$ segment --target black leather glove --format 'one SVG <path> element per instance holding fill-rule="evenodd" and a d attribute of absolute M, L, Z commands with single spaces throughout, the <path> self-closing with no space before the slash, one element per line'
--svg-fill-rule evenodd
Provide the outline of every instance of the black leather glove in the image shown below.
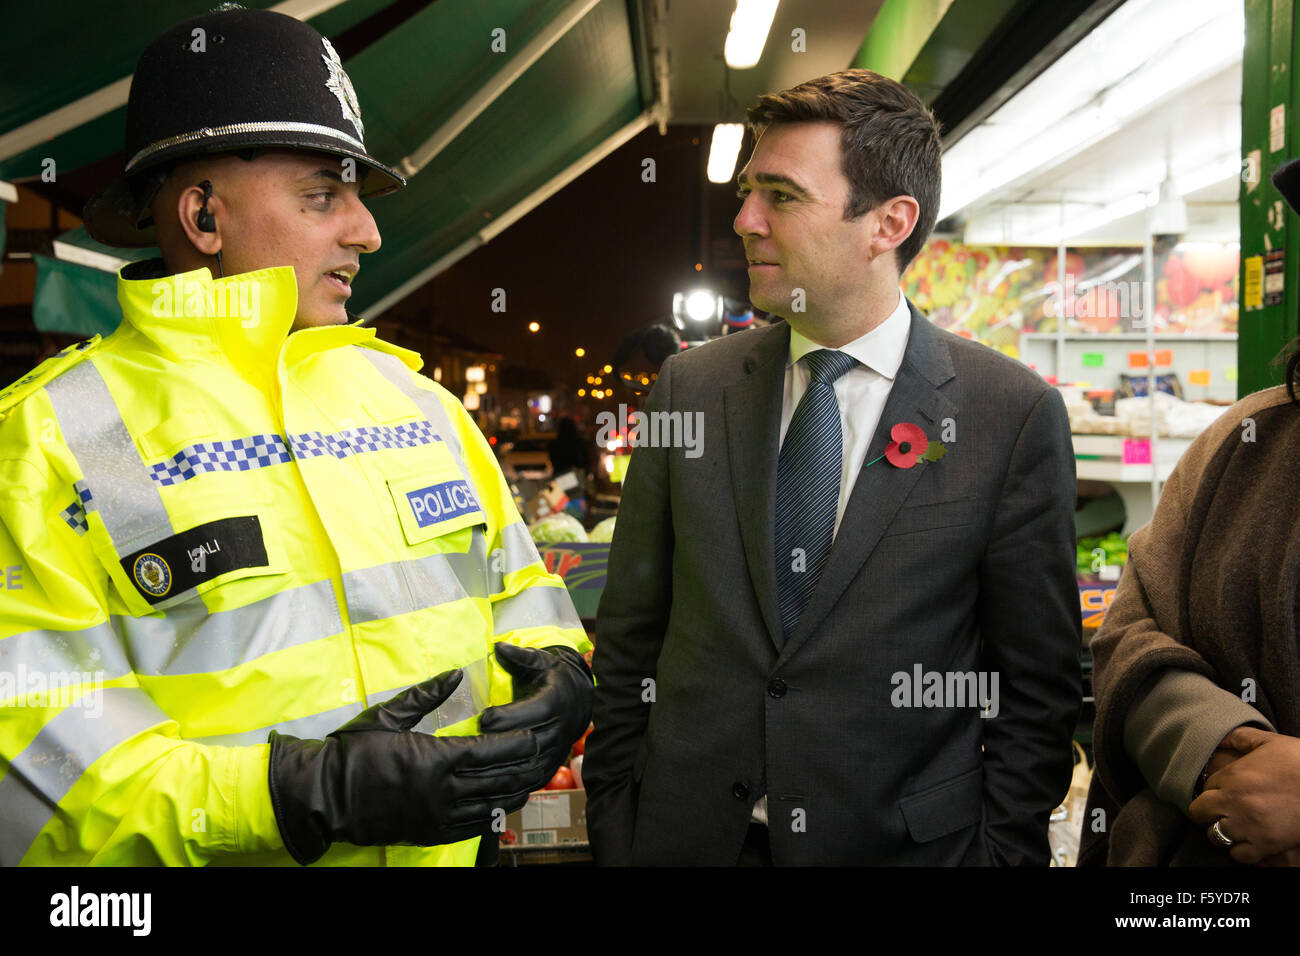
<path fill-rule="evenodd" d="M 487 708 L 482 715 L 479 725 L 484 732 L 531 731 L 538 741 L 541 755 L 550 770 L 546 780 L 564 763 L 572 746 L 587 729 L 591 721 L 594 691 L 591 672 L 582 656 L 570 647 L 556 646 L 539 649 L 522 647 L 499 641 L 496 645 L 497 662 L 511 674 L 515 700 L 510 704 Z"/>
<path fill-rule="evenodd" d="M 425 846 L 458 842 L 487 832 L 500 815 L 523 807 L 531 792 L 544 786 L 554 772 L 536 737 L 525 729 L 471 736 L 437 736 L 411 730 L 423 716 L 443 703 L 460 682 L 464 673 L 459 669 L 443 673 L 367 710 L 321 740 L 306 740 L 271 732 L 269 787 L 276 819 L 288 852 L 303 865 L 319 860 L 335 839 L 362 846 L 412 844 Z"/>

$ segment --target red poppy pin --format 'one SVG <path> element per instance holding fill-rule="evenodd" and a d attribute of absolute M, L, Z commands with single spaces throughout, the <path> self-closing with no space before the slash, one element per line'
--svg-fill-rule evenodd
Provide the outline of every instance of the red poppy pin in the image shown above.
<path fill-rule="evenodd" d="M 923 430 L 917 425 L 905 422 L 894 425 L 890 432 L 891 441 L 884 454 L 866 465 L 867 467 L 885 457 L 895 467 L 906 469 L 913 467 L 918 460 L 929 461 L 938 461 L 946 452 L 946 447 L 938 442 L 929 442 Z"/>
<path fill-rule="evenodd" d="M 885 456 L 896 468 L 911 468 L 926 451 L 928 446 L 928 441 L 922 429 L 912 423 L 899 423 L 892 427 L 890 434 L 892 441 L 886 448 Z"/>

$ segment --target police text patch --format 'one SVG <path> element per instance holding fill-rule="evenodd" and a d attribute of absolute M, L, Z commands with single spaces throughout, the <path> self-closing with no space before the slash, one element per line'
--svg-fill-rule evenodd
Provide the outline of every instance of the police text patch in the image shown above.
<path fill-rule="evenodd" d="M 221 519 L 203 524 L 156 542 L 122 559 L 121 564 L 141 595 L 150 604 L 158 603 L 227 572 L 246 568 L 269 566 L 268 557 L 258 516 L 250 515 Z"/>
<path fill-rule="evenodd" d="M 482 510 L 466 480 L 453 480 L 407 492 L 406 497 L 411 507 L 418 526 L 424 528 L 428 526 Z"/>

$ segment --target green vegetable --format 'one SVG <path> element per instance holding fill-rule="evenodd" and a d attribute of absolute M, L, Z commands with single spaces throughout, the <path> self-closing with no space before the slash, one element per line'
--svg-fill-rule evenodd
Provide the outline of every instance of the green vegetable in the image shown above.
<path fill-rule="evenodd" d="M 528 527 L 534 542 L 538 544 L 573 542 L 585 542 L 589 540 L 587 534 L 580 521 L 570 514 L 562 512 L 546 516 Z"/>
<path fill-rule="evenodd" d="M 611 542 L 614 532 L 616 517 L 612 516 L 603 520 L 593 527 L 589 534 L 588 540 L 592 542 Z"/>
<path fill-rule="evenodd" d="M 1104 553 L 1105 564 L 1123 566 L 1127 561 L 1127 538 L 1116 531 L 1103 536 L 1089 536 L 1078 540 L 1076 550 L 1076 567 L 1081 572 L 1092 572 L 1094 559 L 1093 551 L 1098 548 Z"/>

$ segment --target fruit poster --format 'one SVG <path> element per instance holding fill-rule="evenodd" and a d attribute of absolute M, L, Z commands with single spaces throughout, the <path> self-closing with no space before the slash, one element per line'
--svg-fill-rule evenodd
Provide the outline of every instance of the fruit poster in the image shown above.
<path fill-rule="evenodd" d="M 1024 332 L 1054 332 L 1063 324 L 1067 334 L 1099 334 L 1145 331 L 1142 303 L 1143 265 L 1141 247 L 1111 247 L 1067 250 L 1064 285 L 1058 282 L 1057 251 L 1051 247 L 970 246 L 944 238 L 932 238 L 905 272 L 901 283 L 905 294 L 939 326 L 1019 358 L 1019 336 Z M 1238 244 L 1184 243 L 1155 249 L 1155 305 L 1153 313 L 1156 334 L 1235 333 L 1237 329 L 1239 250 Z"/>

